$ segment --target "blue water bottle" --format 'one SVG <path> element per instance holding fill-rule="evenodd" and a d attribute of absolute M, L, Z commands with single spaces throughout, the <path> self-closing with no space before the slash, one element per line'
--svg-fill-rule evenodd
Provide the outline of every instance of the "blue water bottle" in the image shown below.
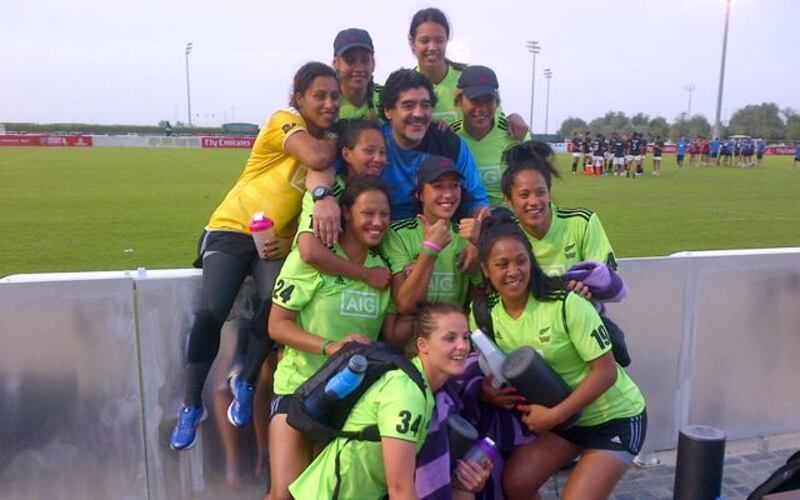
<path fill-rule="evenodd" d="M 348 361 L 347 365 L 327 382 L 323 391 L 310 394 L 306 399 L 304 405 L 308 414 L 315 418 L 320 418 L 340 400 L 345 398 L 358 388 L 364 377 L 368 363 L 366 357 L 361 354 L 355 354 Z"/>

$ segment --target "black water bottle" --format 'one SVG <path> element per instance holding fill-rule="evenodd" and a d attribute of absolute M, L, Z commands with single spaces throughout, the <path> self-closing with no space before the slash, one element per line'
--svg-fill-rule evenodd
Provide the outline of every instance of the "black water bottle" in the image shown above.
<path fill-rule="evenodd" d="M 448 438 L 451 469 L 455 466 L 457 460 L 462 459 L 474 444 L 478 438 L 478 431 L 470 422 L 456 414 L 452 414 L 447 418 L 448 432 Z"/>
<path fill-rule="evenodd" d="M 531 346 L 525 346 L 515 350 L 509 354 L 503 364 L 503 375 L 519 394 L 525 398 L 527 404 L 535 404 L 550 407 L 554 407 L 568 397 L 571 392 L 570 388 L 563 380 Z M 564 430 L 574 425 L 580 417 L 580 412 L 556 427 L 556 429 Z"/>

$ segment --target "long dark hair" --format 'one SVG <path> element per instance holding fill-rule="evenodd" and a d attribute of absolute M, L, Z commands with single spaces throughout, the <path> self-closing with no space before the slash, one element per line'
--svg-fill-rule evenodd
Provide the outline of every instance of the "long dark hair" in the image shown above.
<path fill-rule="evenodd" d="M 514 239 L 521 243 L 525 249 L 531 263 L 529 288 L 531 293 L 538 301 L 552 301 L 559 300 L 564 297 L 564 282 L 563 278 L 547 276 L 539 265 L 534 255 L 531 243 L 515 220 L 511 211 L 505 208 L 497 208 L 482 222 L 478 248 L 478 258 L 481 265 L 486 265 L 490 254 L 495 244 L 502 239 Z M 487 278 L 486 285 L 492 286 Z"/>
<path fill-rule="evenodd" d="M 443 27 L 449 41 L 450 35 L 450 25 L 444 13 L 439 9 L 431 7 L 417 11 L 412 18 L 409 30 L 408 36 L 411 43 L 415 39 L 417 30 L 420 25 L 426 22 L 432 22 Z"/>
<path fill-rule="evenodd" d="M 560 179 L 560 175 L 554 165 L 554 152 L 547 143 L 530 140 L 514 146 L 503 152 L 502 161 L 507 167 L 501 178 L 501 190 L 507 198 L 511 197 L 513 184 L 517 174 L 525 170 L 534 170 L 538 172 L 544 177 L 548 191 L 550 191 L 553 177 Z"/>
<path fill-rule="evenodd" d="M 442 26 L 449 41 L 451 32 L 450 25 L 444 12 L 439 9 L 431 7 L 417 11 L 412 18 L 408 34 L 409 42 L 413 43 L 416 37 L 417 31 L 420 25 L 426 22 L 431 22 Z M 445 57 L 445 63 L 457 70 L 462 71 L 468 66 L 467 64 L 455 62 Z"/>
<path fill-rule="evenodd" d="M 359 196 L 363 193 L 371 190 L 382 192 L 386 197 L 388 203 L 391 199 L 389 190 L 386 184 L 380 176 L 368 176 L 358 175 L 348 178 L 345 189 L 339 199 L 339 204 L 342 212 L 341 219 L 342 229 L 346 224 L 344 213 L 350 210 Z"/>
<path fill-rule="evenodd" d="M 359 140 L 361 133 L 367 130 L 375 130 L 382 134 L 381 126 L 379 122 L 361 118 L 356 119 L 344 119 L 336 122 L 335 129 L 337 136 L 336 150 L 338 159 L 344 166 L 345 162 L 341 152 L 343 148 L 353 149 Z"/>
<path fill-rule="evenodd" d="M 317 62 L 308 62 L 299 68 L 294 77 L 293 82 L 293 87 L 289 102 L 291 107 L 298 108 L 296 97 L 298 94 L 303 95 L 317 77 L 329 77 L 337 79 L 336 71 L 331 67 L 323 63 Z"/>

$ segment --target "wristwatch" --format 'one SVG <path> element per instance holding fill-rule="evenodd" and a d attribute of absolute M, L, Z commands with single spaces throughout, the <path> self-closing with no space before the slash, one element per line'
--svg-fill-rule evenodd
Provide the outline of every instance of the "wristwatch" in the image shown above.
<path fill-rule="evenodd" d="M 312 191 L 312 198 L 314 202 L 320 201 L 326 197 L 333 195 L 331 189 L 325 186 L 316 186 Z"/>

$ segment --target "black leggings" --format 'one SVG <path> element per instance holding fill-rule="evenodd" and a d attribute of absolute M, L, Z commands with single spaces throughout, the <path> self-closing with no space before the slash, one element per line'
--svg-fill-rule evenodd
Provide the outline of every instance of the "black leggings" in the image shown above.
<path fill-rule="evenodd" d="M 267 321 L 269 313 L 273 286 L 283 261 L 267 261 L 259 258 L 251 238 L 243 234 L 228 232 L 214 232 L 204 237 L 204 247 L 201 252 L 203 272 L 200 302 L 189 337 L 186 370 L 186 390 L 183 403 L 188 406 L 194 406 L 200 403 L 203 386 L 212 364 L 219 351 L 221 330 L 244 280 L 250 274 L 256 282 L 258 303 L 248 341 L 242 375 L 243 379 L 255 384 L 262 364 L 273 344 L 267 333 Z"/>

